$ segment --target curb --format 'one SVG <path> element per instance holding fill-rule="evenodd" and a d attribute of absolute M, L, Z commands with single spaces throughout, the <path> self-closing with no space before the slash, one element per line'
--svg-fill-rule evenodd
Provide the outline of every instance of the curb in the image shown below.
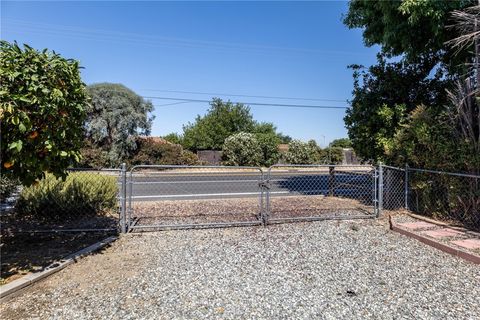
<path fill-rule="evenodd" d="M 436 249 L 440 250 L 451 255 L 458 257 L 476 264 L 480 264 L 480 256 L 475 255 L 452 247 L 442 243 L 432 240 L 428 238 L 415 233 L 396 226 L 390 216 L 389 220 L 390 224 L 390 229 L 401 234 L 417 240 Z"/>
<path fill-rule="evenodd" d="M 112 236 L 105 239 L 69 255 L 63 259 L 58 262 L 53 263 L 47 267 L 43 271 L 36 273 L 32 273 L 25 276 L 19 279 L 13 281 L 0 287 L 0 299 L 1 299 L 16 292 L 21 289 L 31 285 L 63 269 L 69 265 L 77 262 L 77 260 L 98 250 L 118 239 L 118 236 Z"/>
<path fill-rule="evenodd" d="M 434 224 L 440 226 L 448 227 L 456 230 L 460 230 L 466 232 L 464 233 L 470 234 L 476 236 L 480 236 L 480 233 L 470 230 L 466 229 L 461 225 L 454 224 L 450 224 L 445 222 L 439 221 L 426 217 L 418 215 L 413 213 L 407 212 L 406 214 L 411 217 L 420 220 Z"/>

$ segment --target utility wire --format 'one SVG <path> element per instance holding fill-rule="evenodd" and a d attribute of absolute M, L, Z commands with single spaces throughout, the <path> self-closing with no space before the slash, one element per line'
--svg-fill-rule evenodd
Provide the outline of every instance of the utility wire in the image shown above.
<path fill-rule="evenodd" d="M 247 102 L 231 102 L 235 104 L 239 103 L 252 106 L 269 106 L 282 107 L 301 108 L 305 108 L 328 109 L 346 109 L 349 107 L 344 106 L 340 106 L 318 105 L 312 105 L 290 104 L 283 104 L 269 103 Z M 212 100 L 196 99 L 177 98 L 169 97 L 145 96 L 144 96 L 141 96 L 146 99 L 152 99 L 169 100 L 178 101 L 193 102 L 210 103 Z"/>
<path fill-rule="evenodd" d="M 290 97 L 280 96 L 276 96 L 254 95 L 243 95 L 239 94 L 219 93 L 204 92 L 194 91 L 188 91 L 172 90 L 150 89 L 143 89 L 143 91 L 162 92 L 175 93 L 192 94 L 201 95 L 220 96 L 243 97 L 253 98 L 272 99 L 291 100 L 314 101 L 342 102 L 348 102 L 347 100 L 333 99 L 309 98 Z"/>
<path fill-rule="evenodd" d="M 86 40 L 109 41 L 118 41 L 122 43 L 126 42 L 164 47 L 183 48 L 200 48 L 223 51 L 228 50 L 233 50 L 249 52 L 253 51 L 266 52 L 278 52 L 280 51 L 294 53 L 317 54 L 334 56 L 341 55 L 349 55 L 358 56 L 359 52 L 353 51 L 329 50 L 324 50 L 312 48 L 285 47 L 270 45 L 260 45 L 244 43 L 237 43 L 199 40 L 175 37 L 167 37 L 155 35 L 148 35 L 136 33 L 96 29 L 53 24 L 37 23 L 33 23 L 29 21 L 12 19 L 4 19 L 9 26 L 15 26 L 15 29 L 10 28 L 9 32 L 20 32 L 24 31 L 37 34 L 59 36 Z"/>
<path fill-rule="evenodd" d="M 156 107 L 161 107 L 175 105 L 189 103 L 189 101 L 182 101 L 180 102 L 170 103 L 158 105 L 153 105 Z"/>

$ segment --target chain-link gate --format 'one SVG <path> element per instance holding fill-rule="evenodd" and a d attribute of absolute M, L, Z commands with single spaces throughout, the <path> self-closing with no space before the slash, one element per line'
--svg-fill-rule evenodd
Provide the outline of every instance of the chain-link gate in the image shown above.
<path fill-rule="evenodd" d="M 138 231 L 171 229 L 261 225 L 264 220 L 264 180 L 262 168 L 255 167 L 189 166 L 166 165 L 144 165 L 133 167 L 129 173 L 127 185 L 128 199 L 128 209 L 124 219 L 128 229 Z"/>
<path fill-rule="evenodd" d="M 268 191 L 266 196 L 267 210 L 267 223 L 276 223 L 294 221 L 309 221 L 331 219 L 345 219 L 372 218 L 378 215 L 377 187 L 378 183 L 377 169 L 373 166 L 365 165 L 274 165 L 268 169 L 267 179 Z"/>

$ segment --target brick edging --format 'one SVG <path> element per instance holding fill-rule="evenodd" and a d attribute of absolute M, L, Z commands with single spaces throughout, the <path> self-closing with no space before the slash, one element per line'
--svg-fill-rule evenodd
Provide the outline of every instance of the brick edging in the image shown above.
<path fill-rule="evenodd" d="M 115 236 L 112 236 L 105 239 L 69 255 L 63 259 L 59 262 L 55 262 L 51 264 L 42 271 L 37 273 L 33 273 L 26 275 L 19 279 L 15 280 L 0 287 L 0 300 L 16 292 L 21 289 L 31 285 L 63 269 L 69 265 L 74 263 L 79 259 L 89 254 L 102 248 L 116 240 L 119 237 Z"/>
<path fill-rule="evenodd" d="M 417 240 L 421 242 L 444 252 L 461 258 L 476 264 L 480 264 L 480 256 L 475 255 L 452 247 L 445 244 L 441 243 L 420 235 L 416 233 L 409 231 L 399 227 L 395 223 L 394 224 L 390 216 L 389 220 L 390 224 L 390 229 L 401 234 Z"/>

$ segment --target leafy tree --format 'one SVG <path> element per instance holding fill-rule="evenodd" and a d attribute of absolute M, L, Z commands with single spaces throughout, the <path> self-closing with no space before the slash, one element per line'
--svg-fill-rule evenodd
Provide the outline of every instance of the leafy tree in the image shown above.
<path fill-rule="evenodd" d="M 328 147 L 320 151 L 320 162 L 326 164 L 341 164 L 343 160 L 343 148 L 339 147 Z"/>
<path fill-rule="evenodd" d="M 188 123 L 184 128 L 184 147 L 191 150 L 206 150 L 210 149 L 217 150 L 221 150 L 225 139 L 234 134 L 240 132 L 253 132 L 255 123 L 248 107 L 242 104 L 234 104 L 229 101 L 225 102 L 218 98 L 214 98 L 206 115 L 202 116 L 198 115 L 194 123 Z"/>
<path fill-rule="evenodd" d="M 262 151 L 258 141 L 253 134 L 244 132 L 240 132 L 231 136 L 226 139 L 223 148 L 223 157 L 225 165 L 244 166 L 259 166 L 262 159 Z"/>
<path fill-rule="evenodd" d="M 163 137 L 165 140 L 174 144 L 184 145 L 183 144 L 183 136 L 180 135 L 176 133 L 170 133 Z"/>
<path fill-rule="evenodd" d="M 345 120 L 355 151 L 363 158 L 377 160 L 387 158 L 385 151 L 392 147 L 393 137 L 410 113 L 420 104 L 434 108 L 448 104 L 446 89 L 452 85 L 452 80 L 467 70 L 463 62 L 472 55 L 466 46 L 459 50 L 455 50 L 444 43 L 456 36 L 456 30 L 445 27 L 451 23 L 451 16 L 454 10 L 465 8 L 474 4 L 477 0 L 463 1 L 436 1 L 432 0 L 418 1 L 411 0 L 403 1 L 376 1 L 358 0 L 350 2 L 348 14 L 344 17 L 344 23 L 351 28 L 363 28 L 363 38 L 367 46 L 380 45 L 383 53 L 378 56 L 378 63 L 365 71 L 359 66 L 352 66 L 354 70 L 354 98 L 351 102 L 352 108 L 348 110 Z M 388 59 L 397 56 L 399 61 L 389 62 Z"/>
<path fill-rule="evenodd" d="M 277 129 L 273 123 L 265 122 L 254 122 L 254 127 L 253 125 L 252 133 L 264 134 L 268 134 L 277 135 L 276 131 Z"/>
<path fill-rule="evenodd" d="M 413 166 L 423 168 L 449 169 L 442 165 L 447 162 L 449 166 L 455 166 L 457 154 L 451 152 L 455 144 L 451 130 L 447 130 L 448 122 L 445 112 L 434 112 L 434 110 L 421 105 L 413 110 L 405 122 L 396 133 L 392 145 L 386 149 L 386 153 L 394 164 L 402 166 L 407 163 Z M 439 121 L 441 117 L 445 121 Z M 449 161 L 445 162 L 447 156 Z M 443 125 L 438 124 L 443 123 Z"/>
<path fill-rule="evenodd" d="M 350 139 L 348 138 L 342 138 L 338 139 L 334 139 L 329 145 L 329 147 L 350 148 L 352 147 L 352 143 Z"/>
<path fill-rule="evenodd" d="M 152 122 L 154 118 L 151 114 L 153 110 L 153 106 L 150 101 L 146 101 L 134 92 L 121 84 L 105 83 L 101 83 L 88 86 L 88 93 L 91 98 L 91 103 L 87 110 L 87 120 L 85 125 L 86 137 L 96 146 L 108 152 L 108 156 L 110 164 L 115 166 L 120 164 L 122 160 L 128 158 L 136 148 L 136 137 L 140 135 L 149 135 Z"/>
<path fill-rule="evenodd" d="M 285 144 L 291 143 L 290 142 L 294 139 L 288 135 L 286 135 L 282 133 L 278 133 L 277 135 L 280 141 L 280 143 Z"/>
<path fill-rule="evenodd" d="M 408 64 L 402 62 L 388 63 L 383 56 L 379 55 L 378 64 L 370 67 L 366 70 L 361 66 L 356 65 L 352 66 L 354 73 L 354 88 L 353 93 L 354 97 L 344 119 L 346 127 L 356 153 L 364 159 L 385 160 L 385 148 L 392 144 L 395 133 L 411 111 L 418 105 L 422 104 L 429 105 L 441 105 L 446 103 L 447 99 L 446 88 L 451 82 L 443 76 L 443 73 L 439 71 L 430 78 L 428 76 L 429 69 L 422 69 L 422 65 Z"/>
<path fill-rule="evenodd" d="M 50 52 L 46 49 L 40 52 L 26 45 L 22 49 L 15 43 L 11 44 L 5 41 L 0 41 L 0 80 L 1 84 L 0 95 L 1 145 L 1 163 L 4 175 L 13 178 L 18 178 L 22 184 L 27 186 L 44 177 L 46 171 L 50 172 L 56 176 L 65 178 L 67 174 L 66 168 L 80 160 L 80 149 L 82 141 L 82 127 L 85 116 L 85 105 L 87 105 L 87 97 L 84 83 L 81 81 L 78 61 L 64 58 L 54 52 Z"/>
<path fill-rule="evenodd" d="M 255 137 L 259 144 L 261 151 L 261 157 L 260 164 L 263 166 L 268 167 L 275 164 L 279 161 L 280 157 L 280 153 L 278 147 L 280 140 L 275 133 L 255 133 Z"/>
<path fill-rule="evenodd" d="M 405 55 L 406 61 L 417 63 L 421 61 L 429 65 L 431 70 L 438 62 L 450 68 L 455 68 L 464 60 L 462 55 L 455 55 L 453 51 L 445 46 L 445 42 L 454 37 L 454 30 L 447 28 L 452 11 L 475 5 L 478 0 L 465 0 L 447 1 L 427 0 L 385 1 L 355 0 L 350 2 L 348 12 L 344 19 L 344 23 L 350 28 L 363 28 L 363 40 L 367 46 L 380 45 L 384 54 L 388 57 Z"/>
<path fill-rule="evenodd" d="M 95 169 L 107 168 L 110 166 L 110 162 L 108 152 L 99 147 L 94 145 L 91 141 L 85 140 L 83 145 L 80 150 L 81 154 L 81 159 L 78 165 L 81 168 L 97 168 Z"/>
<path fill-rule="evenodd" d="M 299 140 L 292 140 L 289 144 L 288 151 L 284 155 L 284 161 L 289 164 L 312 164 L 317 163 L 320 161 L 318 145 L 314 141 L 310 141 L 306 143 Z"/>

